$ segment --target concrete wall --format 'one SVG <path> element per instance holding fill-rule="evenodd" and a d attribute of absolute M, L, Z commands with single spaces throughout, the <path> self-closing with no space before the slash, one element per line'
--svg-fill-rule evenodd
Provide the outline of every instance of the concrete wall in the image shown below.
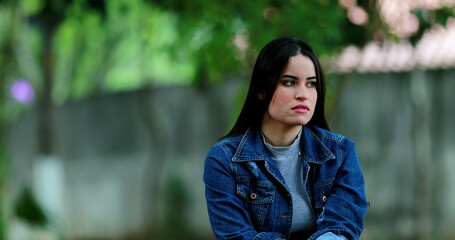
<path fill-rule="evenodd" d="M 20 188 L 28 183 L 34 186 L 37 196 L 45 207 L 51 211 L 67 239 L 100 239 L 147 238 L 175 212 L 188 221 L 187 228 L 196 235 L 210 238 L 211 234 L 205 207 L 204 190 L 201 178 L 203 162 L 207 151 L 232 123 L 235 113 L 234 106 L 240 99 L 245 86 L 238 81 L 230 81 L 202 90 L 186 87 L 171 87 L 105 96 L 68 104 L 54 110 L 55 156 L 36 156 L 36 116 L 32 111 L 12 125 L 10 134 L 11 156 L 10 186 L 12 199 L 16 198 Z M 436 233 L 431 239 L 442 239 L 449 234 L 453 234 L 452 224 L 455 220 L 455 188 L 450 184 L 454 182 L 455 158 L 454 96 L 451 92 L 455 87 L 455 70 L 425 72 L 368 74 L 332 77 L 331 81 L 342 82 L 341 93 L 331 118 L 332 129 L 355 141 L 363 168 L 371 207 L 367 215 L 365 232 L 362 239 L 404 239 L 427 234 Z M 13 224 L 10 234 L 17 234 L 18 228 Z"/>
<path fill-rule="evenodd" d="M 68 239 L 120 239 L 130 237 L 144 239 L 151 235 L 166 219 L 166 214 L 173 213 L 170 204 L 189 205 L 183 212 L 177 213 L 188 220 L 188 228 L 198 234 L 212 236 L 205 207 L 204 190 L 202 182 L 203 161 L 208 150 L 225 131 L 233 117 L 233 96 L 238 95 L 240 83 L 235 83 L 214 86 L 209 89 L 200 90 L 189 87 L 173 87 L 112 95 L 90 99 L 65 105 L 54 110 L 55 124 L 53 128 L 56 152 L 54 156 L 37 156 L 36 114 L 32 112 L 20 119 L 11 127 L 10 138 L 11 153 L 10 174 L 10 185 L 12 202 L 16 199 L 22 187 L 28 184 L 33 186 L 40 201 L 49 210 Z M 168 200 L 170 193 L 166 192 L 173 179 L 181 183 L 185 192 L 179 194 L 185 198 L 173 203 Z M 60 178 L 64 183 L 49 196 L 50 183 Z M 10 234 L 14 234 L 24 228 L 17 228 L 13 224 Z M 59 178 L 45 177 L 53 175 L 62 176 Z"/>
<path fill-rule="evenodd" d="M 333 117 L 333 129 L 355 140 L 366 181 L 367 193 L 371 206 L 366 219 L 367 228 L 364 235 L 365 240 L 370 236 L 381 236 L 387 239 L 449 239 L 455 236 L 454 226 L 455 218 L 455 198 L 454 176 L 455 164 L 455 108 L 454 81 L 455 71 L 451 70 L 426 72 L 418 70 L 410 73 L 361 74 L 348 77 L 343 93 Z"/>

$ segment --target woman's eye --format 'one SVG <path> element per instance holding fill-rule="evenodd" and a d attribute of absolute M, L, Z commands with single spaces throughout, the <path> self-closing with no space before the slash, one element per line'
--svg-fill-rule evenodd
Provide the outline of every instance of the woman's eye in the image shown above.
<path fill-rule="evenodd" d="M 295 85 L 295 81 L 293 80 L 284 80 L 283 83 L 283 85 L 287 86 L 291 86 Z"/>
<path fill-rule="evenodd" d="M 307 82 L 307 87 L 312 87 L 310 88 L 316 87 L 316 81 L 309 81 L 311 82 Z"/>

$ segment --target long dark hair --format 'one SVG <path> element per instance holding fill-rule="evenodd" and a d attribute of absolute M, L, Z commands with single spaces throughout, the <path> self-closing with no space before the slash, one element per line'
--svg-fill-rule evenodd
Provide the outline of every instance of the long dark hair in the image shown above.
<path fill-rule="evenodd" d="M 225 137 L 239 133 L 243 133 L 249 128 L 260 129 L 264 115 L 267 110 L 276 88 L 277 82 L 284 69 L 288 63 L 290 57 L 301 54 L 310 58 L 314 64 L 317 80 L 317 85 L 316 87 L 318 96 L 314 114 L 310 121 L 306 124 L 309 126 L 315 126 L 331 131 L 325 118 L 324 110 L 325 94 L 324 75 L 319 61 L 312 48 L 305 42 L 299 39 L 292 37 L 281 37 L 270 42 L 263 48 L 258 57 L 255 64 L 247 96 L 245 102 L 238 118 L 235 124 L 231 130 Z M 264 96 L 260 100 L 258 96 L 260 94 Z"/>

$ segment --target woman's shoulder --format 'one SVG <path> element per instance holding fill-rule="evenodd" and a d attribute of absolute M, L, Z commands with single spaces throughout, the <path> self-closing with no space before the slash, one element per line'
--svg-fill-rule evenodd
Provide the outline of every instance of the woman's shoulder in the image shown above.
<path fill-rule="evenodd" d="M 230 155 L 234 154 L 231 152 L 235 151 L 238 147 L 244 135 L 244 134 L 239 133 L 237 134 L 232 134 L 228 136 L 226 136 L 222 138 L 212 146 L 210 151 L 209 151 L 209 155 L 211 154 L 210 153 L 214 153 L 220 151 L 222 151 L 229 155 Z"/>
<path fill-rule="evenodd" d="M 312 146 L 325 146 L 321 148 L 329 151 L 336 156 L 340 157 L 340 154 L 343 155 L 350 153 L 348 152 L 356 151 L 355 144 L 353 141 L 341 134 L 331 132 L 325 129 L 320 128 L 316 127 L 312 127 L 311 130 L 313 137 L 313 143 L 321 143 Z"/>
<path fill-rule="evenodd" d="M 221 146 L 236 147 L 239 145 L 241 141 L 244 136 L 244 133 L 237 133 L 226 136 L 225 136 L 218 141 L 214 146 Z"/>
<path fill-rule="evenodd" d="M 341 134 L 332 132 L 328 130 L 314 126 L 313 125 L 310 129 L 311 132 L 323 142 L 326 141 L 334 141 L 338 143 L 342 143 L 344 142 L 348 143 L 352 143 L 352 140 Z"/>

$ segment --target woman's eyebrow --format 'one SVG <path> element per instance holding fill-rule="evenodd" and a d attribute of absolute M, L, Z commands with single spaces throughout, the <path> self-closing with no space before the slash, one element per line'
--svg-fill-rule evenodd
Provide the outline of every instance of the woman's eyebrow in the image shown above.
<path fill-rule="evenodd" d="M 289 78 L 297 80 L 299 78 L 297 76 L 285 74 L 284 76 L 283 74 L 283 78 Z"/>
<path fill-rule="evenodd" d="M 297 80 L 299 79 L 298 77 L 293 75 L 286 74 L 281 77 L 283 78 L 288 78 Z M 307 80 L 311 80 L 316 79 L 317 81 L 317 77 L 316 76 L 312 76 L 305 79 Z"/>

